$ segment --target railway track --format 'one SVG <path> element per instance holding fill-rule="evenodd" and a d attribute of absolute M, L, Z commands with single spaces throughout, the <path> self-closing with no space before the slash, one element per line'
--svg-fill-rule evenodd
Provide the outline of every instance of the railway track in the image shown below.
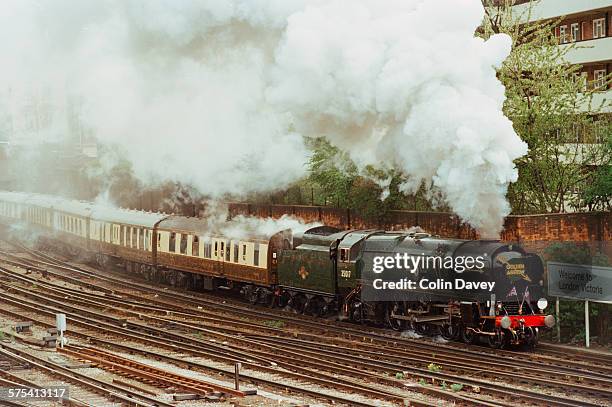
<path fill-rule="evenodd" d="M 291 316 L 287 319 L 287 323 L 302 327 L 306 327 L 312 330 L 314 326 L 318 330 L 327 332 L 326 342 L 331 342 L 331 339 L 342 342 L 344 340 L 344 349 L 341 350 L 345 359 L 329 354 L 332 353 L 338 354 L 338 342 L 330 343 L 330 348 L 327 349 L 319 343 L 312 340 L 312 334 L 309 338 L 306 334 L 292 342 L 292 341 L 285 336 L 279 334 L 284 330 L 267 328 L 261 325 L 243 321 L 241 328 L 244 330 L 259 327 L 260 333 L 265 329 L 265 334 L 276 333 L 278 337 L 273 340 L 282 342 L 285 346 L 278 345 L 281 350 L 290 354 L 293 359 L 298 356 L 290 353 L 291 349 L 286 349 L 291 347 L 305 351 L 312 352 L 313 358 L 317 355 L 320 360 L 311 360 L 310 363 L 319 363 L 319 367 L 324 366 L 321 362 L 325 361 L 336 360 L 339 364 L 344 363 L 348 363 L 346 357 L 363 359 L 367 354 L 368 350 L 355 345 L 362 345 L 368 341 L 373 342 L 388 341 L 388 344 L 394 346 L 389 351 L 397 351 L 398 344 L 411 344 L 418 343 L 418 341 L 404 341 L 403 338 L 397 338 L 387 334 L 382 335 L 360 332 L 359 335 L 361 343 L 355 343 L 357 333 L 351 332 L 336 335 L 336 329 L 341 329 L 325 322 L 313 322 L 299 318 Z M 157 297 L 153 301 L 142 294 L 133 294 L 133 299 L 130 301 L 125 298 L 130 296 L 123 290 L 121 294 L 121 298 L 110 298 L 114 290 L 101 287 L 99 283 L 97 285 L 98 292 L 103 292 L 109 302 L 104 303 L 104 307 L 115 306 L 129 311 L 130 307 L 138 313 L 151 312 L 166 313 L 170 311 L 173 315 L 179 313 L 178 308 L 185 310 L 185 302 L 194 307 L 193 312 L 184 312 L 182 316 L 186 319 L 190 318 L 195 320 L 199 323 L 207 322 L 211 323 L 211 319 L 219 321 L 220 319 L 219 315 L 212 314 L 212 316 L 198 315 L 198 313 L 208 312 L 210 308 L 214 308 L 211 300 L 203 300 L 187 294 L 182 293 L 170 292 L 162 289 L 147 287 L 146 285 L 129 282 L 130 285 L 126 286 L 128 282 L 124 279 L 113 277 L 96 275 L 97 279 L 103 278 L 114 284 L 121 283 L 123 289 L 131 288 L 135 291 L 139 291 L 151 293 L 154 292 Z M 518 389 L 512 389 L 509 391 L 507 386 L 500 385 L 503 389 L 497 388 L 493 385 L 486 386 L 488 382 L 463 380 L 463 382 L 458 382 L 458 376 L 437 372 L 434 374 L 430 371 L 416 370 L 412 367 L 411 371 L 416 373 L 421 379 L 433 380 L 439 383 L 449 379 L 449 383 L 453 380 L 465 386 L 478 387 L 480 391 L 499 398 L 498 402 L 494 401 L 490 405 L 504 405 L 504 398 L 511 397 L 512 394 L 518 394 Z M 574 401 L 561 397 L 556 399 L 549 395 L 544 395 L 540 392 L 525 392 L 521 395 L 534 404 L 551 405 L 598 405 L 596 404 L 590 404 L 586 401 Z M 378 370 L 378 373 L 392 371 L 401 367 L 407 368 L 407 366 L 398 364 L 401 359 L 387 360 L 373 364 L 371 359 L 368 366 L 364 363 L 353 368 L 363 371 L 370 372 Z M 66 264 L 52 258 L 48 258 L 41 260 L 44 264 L 38 263 L 38 267 L 43 266 L 52 268 L 56 267 L 66 272 L 76 273 L 82 279 L 91 277 L 91 271 L 72 265 L 67 266 Z M 173 321 L 168 318 L 157 319 L 156 323 L 173 323 L 182 329 L 195 330 L 197 333 L 198 326 L 192 323 Z M 244 333 L 237 329 L 232 330 L 227 327 L 219 326 L 215 326 L 215 332 L 221 328 L 225 329 L 225 335 L 242 335 L 244 338 Z M 584 381 L 585 379 L 592 380 L 591 385 L 604 384 L 596 375 L 589 377 L 584 375 L 577 378 Z M 437 346 L 435 350 L 436 354 L 435 357 L 441 357 L 438 353 L 442 353 L 446 352 L 450 354 L 445 356 L 448 358 L 454 354 L 450 350 L 457 352 L 454 349 L 448 350 L 444 347 Z M 258 342 L 260 347 L 263 346 L 261 336 L 254 335 L 248 338 L 252 342 L 247 342 L 252 350 L 254 345 L 253 341 Z M 103 298 L 97 298 L 90 293 L 86 295 L 82 296 L 81 301 L 102 301 Z M 263 316 L 257 311 L 252 311 L 256 314 L 251 317 L 260 319 L 271 317 L 268 315 Z M 450 367 L 450 359 L 443 359 L 445 371 Z M 229 303 L 229 311 L 235 311 L 241 307 Z M 458 364 L 462 360 L 456 360 L 457 368 L 466 370 L 467 366 Z M 586 390 L 584 386 L 577 385 L 572 388 L 575 390 Z M 152 316 L 147 316 L 147 323 L 152 323 L 156 321 Z M 258 351 L 257 356 L 264 359 L 267 357 L 262 351 Z M 81 280 L 76 279 L 72 282 L 84 285 L 88 284 Z M 423 348 L 423 353 L 429 352 L 431 361 L 431 349 Z M 166 297 L 177 295 L 175 294 L 180 294 L 174 298 L 174 302 Z M 474 402 L 478 399 L 471 398 L 463 401 L 470 402 Z M 465 356 L 466 353 L 460 349 L 459 356 Z M 178 341 L 176 335 L 168 335 Z M 474 355 L 474 351 L 470 351 L 466 354 Z M 335 337 L 329 338 L 330 334 L 330 330 Z M 590 367 L 590 365 L 586 364 L 580 368 Z M 609 396 L 607 393 L 599 393 L 600 395 Z M 442 364 L 442 359 L 435 360 Z M 202 320 L 197 318 L 209 318 L 206 320 Z M 238 323 L 241 321 L 230 321 L 229 322 Z M 558 371 L 552 371 L 551 373 L 561 373 Z M 558 383 L 558 385 L 566 385 L 566 383 Z M 374 345 L 380 350 L 379 344 Z M 264 344 L 268 347 L 270 341 Z M 481 404 L 486 400 L 480 399 Z M 430 388 L 429 392 L 436 391 Z M 226 313 L 228 308 L 223 308 Z M 410 353 L 414 353 L 412 347 Z M 307 360 L 301 360 L 301 362 L 307 362 Z M 505 372 L 499 371 L 502 375 Z M 34 266 L 33 262 L 29 266 Z M 206 310 L 196 308 L 206 308 Z M 295 324 L 292 320 L 297 320 Z M 366 334 L 366 339 L 362 337 Z M 352 352 L 347 352 L 348 348 Z M 490 364 L 487 369 L 491 369 Z M 507 393 L 502 393 L 504 389 Z M 179 304 L 176 297 L 180 300 Z M 382 358 L 379 354 L 378 359 Z M 352 372 L 353 375 L 358 372 Z M 520 368 L 520 364 L 516 367 Z M 372 352 L 371 347 L 369 352 Z"/>
<path fill-rule="evenodd" d="M 500 363 L 526 367 L 536 367 L 553 366 L 559 372 L 579 374 L 580 370 L 589 371 L 595 368 L 602 369 L 601 377 L 608 377 L 612 372 L 612 367 L 606 367 L 607 362 L 612 362 L 612 358 L 601 357 L 584 361 L 570 360 L 566 358 L 555 357 L 540 353 L 529 353 L 509 351 L 492 350 L 474 347 L 468 348 L 457 343 L 439 344 L 429 343 L 409 338 L 404 338 L 388 331 L 376 330 L 370 327 L 356 327 L 352 324 L 334 324 L 327 321 L 315 320 L 293 316 L 285 312 L 266 309 L 253 310 L 248 308 L 244 304 L 224 303 L 217 299 L 198 297 L 181 292 L 154 287 L 104 273 L 95 272 L 95 278 L 105 280 L 111 284 L 117 284 L 136 290 L 136 294 L 130 297 L 140 299 L 147 293 L 157 296 L 156 301 L 165 307 L 182 308 L 187 303 L 195 308 L 204 307 L 208 310 L 217 310 L 222 313 L 230 313 L 237 316 L 270 320 L 277 319 L 288 325 L 318 334 L 335 335 L 339 338 L 363 341 L 385 341 L 390 344 L 410 344 L 411 348 L 417 347 L 425 352 L 451 352 L 462 357 L 468 357 L 474 360 L 482 359 L 490 360 L 492 355 Z M 61 268 L 66 271 L 81 273 L 87 277 L 92 277 L 92 272 L 77 266 L 71 265 L 49 263 L 45 260 L 44 265 Z M 112 294 L 114 290 L 107 290 L 108 294 Z M 66 278 L 58 274 L 57 278 Z M 97 284 L 90 284 L 93 289 Z M 83 281 L 79 281 L 83 285 L 87 285 Z M 180 304 L 176 303 L 179 298 Z"/>
<path fill-rule="evenodd" d="M 103 407 L 133 406 L 137 407 L 177 407 L 172 404 L 160 401 L 118 385 L 112 384 L 72 370 L 68 368 L 26 351 L 13 344 L 0 343 L 0 355 L 28 364 L 34 369 L 45 373 L 52 380 L 60 380 L 65 383 L 71 383 L 72 393 L 78 392 L 80 398 L 71 398 L 64 401 L 66 405 L 77 407 L 86 407 L 92 405 Z M 17 379 L 21 385 L 36 388 L 41 387 L 37 383 L 21 379 Z"/>

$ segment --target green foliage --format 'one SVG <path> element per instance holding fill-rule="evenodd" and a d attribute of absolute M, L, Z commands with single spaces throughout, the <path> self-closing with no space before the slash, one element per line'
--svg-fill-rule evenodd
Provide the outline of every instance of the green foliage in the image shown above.
<path fill-rule="evenodd" d="M 268 320 L 264 322 L 264 325 L 268 327 L 273 328 L 279 329 L 284 327 L 285 325 L 284 321 L 278 320 Z"/>
<path fill-rule="evenodd" d="M 448 389 L 447 388 L 447 385 L 445 381 L 442 381 L 441 385 L 439 386 L 444 390 Z"/>
<path fill-rule="evenodd" d="M 395 374 L 395 378 L 399 380 L 403 380 L 404 378 L 404 374 L 402 372 L 398 372 Z"/>
<path fill-rule="evenodd" d="M 388 211 L 396 209 L 431 210 L 433 207 L 427 196 L 424 186 L 415 195 L 408 195 L 399 190 L 402 183 L 406 181 L 405 176 L 396 170 L 384 170 L 367 165 L 361 172 L 347 154 L 323 138 L 317 138 L 307 141 L 312 153 L 309 163 L 309 176 L 305 186 L 311 192 L 310 203 L 322 205 L 332 205 L 343 208 L 353 209 L 360 217 L 372 221 L 383 221 Z M 314 196 L 316 190 L 318 197 Z"/>
<path fill-rule="evenodd" d="M 426 379 L 420 378 L 418 382 L 421 386 L 424 386 L 428 384 L 425 380 Z"/>
<path fill-rule="evenodd" d="M 309 163 L 310 176 L 310 180 L 321 187 L 323 194 L 334 204 L 345 207 L 349 205 L 351 189 L 358 175 L 358 171 L 355 165 L 350 159 L 346 153 L 341 151 L 323 138 L 310 139 L 310 146 L 312 153 Z"/>
<path fill-rule="evenodd" d="M 454 383 L 452 384 L 451 384 L 450 388 L 453 392 L 457 392 L 462 390 L 463 389 L 463 385 L 462 384 Z"/>
<path fill-rule="evenodd" d="M 606 158 L 592 176 L 592 182 L 588 184 L 583 193 L 584 204 L 591 209 L 612 210 L 612 125 L 608 124 L 606 128 L 608 135 L 604 147 L 606 152 L 605 156 Z"/>
<path fill-rule="evenodd" d="M 508 4 L 494 6 L 488 1 L 487 14 L 480 35 L 486 39 L 495 33 L 507 33 L 512 39 L 512 52 L 498 71 L 498 77 L 506 89 L 506 99 L 503 109 L 518 135 L 528 144 L 529 153 L 515 162 L 520 173 L 518 181 L 510 186 L 508 196 L 514 213 L 533 213 L 562 212 L 571 208 L 583 208 L 584 202 L 582 193 L 592 177 L 590 166 L 610 162 L 610 157 L 601 144 L 595 142 L 595 134 L 601 131 L 601 124 L 592 113 L 604 108 L 603 104 L 595 106 L 593 97 L 598 90 L 587 84 L 577 75 L 582 67 L 563 62 L 567 53 L 579 46 L 575 43 L 560 47 L 553 33 L 558 21 L 531 22 L 524 23 L 528 16 L 513 15 Z M 595 195 L 588 195 L 587 198 L 595 199 Z M 597 194 L 602 191 L 592 191 Z"/>
<path fill-rule="evenodd" d="M 437 372 L 441 370 L 442 369 L 441 366 L 438 365 L 432 362 L 427 366 L 429 371 L 433 372 Z"/>

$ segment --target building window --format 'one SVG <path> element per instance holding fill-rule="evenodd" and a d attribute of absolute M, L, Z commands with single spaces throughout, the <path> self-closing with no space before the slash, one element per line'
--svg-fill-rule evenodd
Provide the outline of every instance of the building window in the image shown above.
<path fill-rule="evenodd" d="M 559 27 L 559 39 L 561 44 L 567 43 L 567 25 L 563 25 Z"/>
<path fill-rule="evenodd" d="M 169 248 L 169 252 L 174 253 L 176 248 L 176 234 L 175 232 L 171 232 L 170 235 Z"/>
<path fill-rule="evenodd" d="M 181 234 L 180 251 L 181 254 L 186 254 L 187 251 L 188 235 L 184 234 Z"/>
<path fill-rule="evenodd" d="M 578 23 L 574 23 L 572 24 L 571 25 L 570 31 L 571 33 L 571 41 L 573 42 L 580 41 L 580 36 L 581 38 L 579 25 Z"/>
<path fill-rule="evenodd" d="M 601 18 L 593 20 L 593 38 L 601 38 L 606 36 L 605 29 L 605 18 Z"/>
<path fill-rule="evenodd" d="M 581 90 L 583 92 L 587 91 L 588 79 L 588 73 L 586 72 L 581 72 L 575 74 Z"/>
<path fill-rule="evenodd" d="M 597 90 L 605 90 L 606 84 L 606 70 L 595 70 L 594 73 L 594 88 Z"/>
<path fill-rule="evenodd" d="M 195 256 L 199 256 L 199 237 L 197 236 L 193 236 L 192 247 L 192 255 Z"/>

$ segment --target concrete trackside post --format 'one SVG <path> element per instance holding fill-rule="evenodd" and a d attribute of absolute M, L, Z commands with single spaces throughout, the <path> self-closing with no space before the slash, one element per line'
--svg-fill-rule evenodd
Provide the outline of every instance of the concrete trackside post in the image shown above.
<path fill-rule="evenodd" d="M 557 340 L 560 344 L 561 340 L 560 323 L 560 301 L 559 297 L 556 297 L 555 309 L 556 319 L 556 326 Z"/>
<path fill-rule="evenodd" d="M 587 299 L 585 302 L 585 344 L 586 348 L 590 348 L 589 324 L 589 302 Z"/>

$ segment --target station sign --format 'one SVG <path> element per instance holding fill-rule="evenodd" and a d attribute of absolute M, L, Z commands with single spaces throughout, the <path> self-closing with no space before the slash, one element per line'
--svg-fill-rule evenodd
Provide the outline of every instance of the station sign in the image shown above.
<path fill-rule="evenodd" d="M 573 264 L 554 262 L 548 262 L 548 295 L 565 298 L 578 299 L 600 302 L 612 302 L 612 268 L 606 267 Z"/>

